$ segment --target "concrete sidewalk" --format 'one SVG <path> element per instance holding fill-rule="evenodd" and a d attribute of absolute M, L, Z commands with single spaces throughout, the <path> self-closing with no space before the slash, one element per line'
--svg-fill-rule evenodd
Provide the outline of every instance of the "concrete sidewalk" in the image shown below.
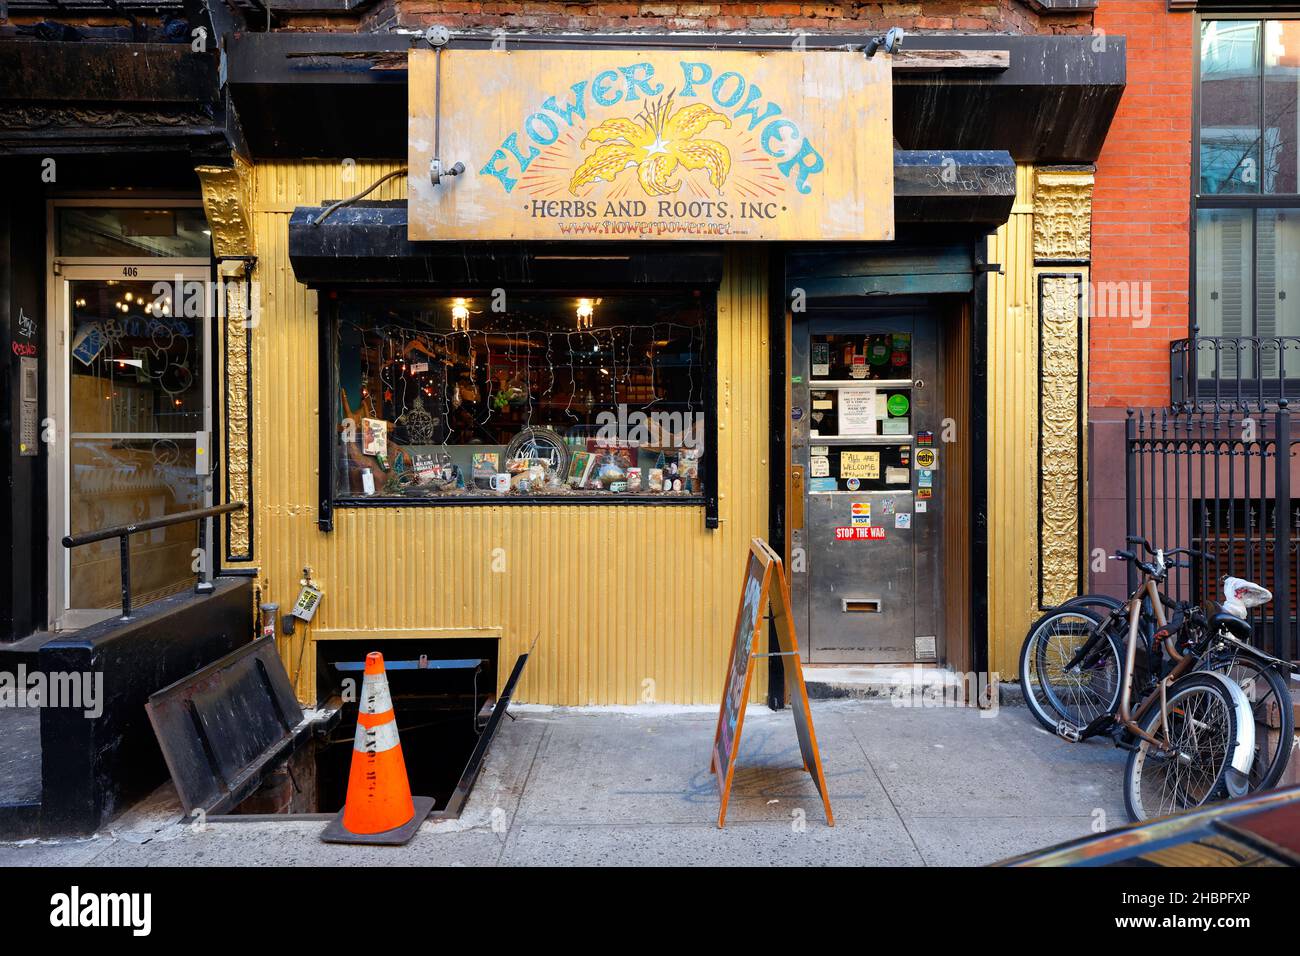
<path fill-rule="evenodd" d="M 461 820 L 427 824 L 406 848 L 348 847 L 320 843 L 320 823 L 220 822 L 198 833 L 185 823 L 169 786 L 116 822 L 110 831 L 87 840 L 0 845 L 0 865 L 548 865 L 978 865 L 1090 832 L 1097 815 L 1112 827 L 1126 822 L 1120 787 L 1124 754 L 1103 741 L 1071 745 L 1041 730 L 1023 707 L 1004 708 L 987 717 L 969 708 L 902 708 L 885 701 L 814 701 L 813 712 L 837 824 L 827 828 L 815 787 L 801 769 L 791 714 L 753 705 L 748 711 L 726 829 L 717 830 L 718 792 L 708 766 L 716 711 L 703 708 L 576 709 L 521 707 L 503 726 Z"/>

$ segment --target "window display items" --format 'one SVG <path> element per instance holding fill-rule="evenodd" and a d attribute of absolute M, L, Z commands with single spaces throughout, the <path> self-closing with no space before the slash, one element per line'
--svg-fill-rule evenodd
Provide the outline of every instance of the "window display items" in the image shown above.
<path fill-rule="evenodd" d="M 590 478 L 591 472 L 595 463 L 595 457 L 593 453 L 581 451 L 572 454 L 568 475 L 568 484 L 575 489 L 581 489 L 585 487 Z"/>
<path fill-rule="evenodd" d="M 511 441 L 506 450 L 505 457 L 508 462 L 523 460 L 535 460 L 545 462 L 545 466 L 550 473 L 558 476 L 568 474 L 569 450 L 563 438 L 553 430 L 544 428 L 526 428 Z"/>
<path fill-rule="evenodd" d="M 705 425 L 705 297 L 698 293 L 629 293 L 599 297 L 589 327 L 574 325 L 576 295 L 509 292 L 505 311 L 474 311 L 470 328 L 451 328 L 454 299 L 476 302 L 474 296 L 380 296 L 356 291 L 340 298 L 335 324 L 336 442 L 332 470 L 336 496 L 370 495 L 362 469 L 370 468 L 374 494 L 381 497 L 569 496 L 700 495 L 706 466 Z M 509 490 L 501 490 L 499 475 L 508 475 Z M 650 480 L 653 468 L 661 469 L 658 482 Z"/>
<path fill-rule="evenodd" d="M 372 456 L 385 456 L 387 449 L 387 421 L 380 419 L 362 418 L 362 450 L 364 454 Z"/>
<path fill-rule="evenodd" d="M 493 477 L 498 471 L 498 455 L 494 453 L 477 452 L 472 454 L 471 463 L 471 474 L 475 487 L 482 489 L 490 488 Z"/>

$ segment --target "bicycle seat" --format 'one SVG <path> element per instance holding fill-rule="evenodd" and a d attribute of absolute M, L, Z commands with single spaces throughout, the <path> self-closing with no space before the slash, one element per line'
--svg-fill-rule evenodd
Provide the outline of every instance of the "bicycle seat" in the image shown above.
<path fill-rule="evenodd" d="M 1211 606 L 1210 624 L 1215 631 L 1226 630 L 1231 635 L 1245 642 L 1249 642 L 1252 635 L 1252 631 L 1250 623 L 1223 609 L 1222 605 L 1214 601 Z"/>

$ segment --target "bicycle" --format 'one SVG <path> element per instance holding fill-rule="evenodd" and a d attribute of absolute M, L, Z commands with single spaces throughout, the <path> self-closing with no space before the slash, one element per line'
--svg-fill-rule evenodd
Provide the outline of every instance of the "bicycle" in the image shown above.
<path fill-rule="evenodd" d="M 1120 551 L 1116 557 L 1133 562 L 1141 573 L 1141 583 L 1128 597 L 1123 611 L 1115 611 L 1096 627 L 1066 665 L 1065 672 L 1106 675 L 1105 687 L 1110 706 L 1082 726 L 1060 718 L 1055 732 L 1075 742 L 1105 733 L 1130 753 L 1125 767 L 1124 786 L 1126 810 L 1134 821 L 1193 808 L 1223 797 L 1242 795 L 1248 790 L 1255 748 L 1255 723 L 1244 691 L 1222 674 L 1212 670 L 1193 671 L 1216 634 L 1212 628 L 1194 624 L 1202 612 L 1194 606 L 1174 605 L 1182 620 L 1171 621 L 1164 612 L 1170 603 L 1158 590 L 1172 568 L 1188 566 L 1165 559 L 1179 554 L 1194 556 L 1185 548 L 1154 552 L 1154 561 L 1144 561 L 1131 552 Z M 1112 679 L 1115 626 L 1124 615 L 1128 624 L 1117 681 Z M 1134 709 L 1133 705 L 1139 646 L 1147 649 L 1144 684 L 1153 684 Z M 1145 601 L 1158 627 L 1149 646 L 1142 639 L 1141 626 Z"/>
<path fill-rule="evenodd" d="M 1102 615 L 1085 605 L 1082 614 L 1071 601 L 1046 615 L 1031 628 L 1021 652 L 1020 677 L 1026 703 L 1038 722 L 1054 732 L 1060 720 L 1081 727 L 1117 707 L 1122 641 L 1120 637 L 1127 629 L 1127 605 L 1108 597 L 1101 600 L 1119 607 Z M 1221 614 L 1208 623 L 1203 615 L 1185 615 L 1190 605 L 1175 603 L 1157 592 L 1156 599 L 1144 590 L 1139 632 L 1141 639 L 1137 685 L 1145 693 L 1152 687 L 1151 678 L 1172 666 L 1173 658 L 1166 661 L 1155 635 L 1160 625 L 1152 608 L 1157 605 L 1183 613 L 1184 626 L 1212 626 L 1210 649 L 1196 664 L 1196 669 L 1219 671 L 1242 688 L 1250 703 L 1256 729 L 1255 757 L 1251 767 L 1249 786 L 1251 792 L 1275 786 L 1289 763 L 1294 724 L 1288 680 L 1295 667 L 1254 647 L 1244 606 L 1238 614 Z M 1224 587 L 1255 589 L 1264 596 L 1256 604 L 1272 598 L 1266 590 L 1239 579 L 1227 578 Z M 1149 554 L 1158 553 L 1139 536 L 1128 541 L 1143 546 Z M 1203 554 L 1182 549 L 1174 553 L 1203 558 Z M 1127 551 L 1116 557 L 1132 559 Z"/>

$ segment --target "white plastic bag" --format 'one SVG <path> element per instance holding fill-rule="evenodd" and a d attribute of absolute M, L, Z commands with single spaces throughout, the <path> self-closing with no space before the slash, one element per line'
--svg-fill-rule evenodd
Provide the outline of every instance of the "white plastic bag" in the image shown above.
<path fill-rule="evenodd" d="M 1246 619 L 1248 609 L 1265 604 L 1272 600 L 1273 595 L 1268 589 L 1244 579 L 1230 576 L 1224 579 L 1224 597 L 1223 608 L 1241 619 Z"/>

